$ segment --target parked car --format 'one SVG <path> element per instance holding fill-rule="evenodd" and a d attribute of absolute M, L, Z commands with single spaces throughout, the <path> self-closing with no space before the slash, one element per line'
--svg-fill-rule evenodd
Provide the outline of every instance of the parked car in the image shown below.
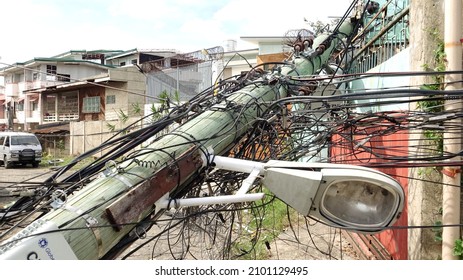
<path fill-rule="evenodd" d="M 2 161 L 5 168 L 9 168 L 17 164 L 32 164 L 33 167 L 38 167 L 42 159 L 42 147 L 36 135 L 31 133 L 19 132 L 0 132 L 0 161 Z"/>

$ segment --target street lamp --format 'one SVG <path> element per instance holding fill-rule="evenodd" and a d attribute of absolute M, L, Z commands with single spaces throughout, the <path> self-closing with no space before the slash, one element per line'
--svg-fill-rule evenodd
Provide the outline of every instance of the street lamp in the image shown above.
<path fill-rule="evenodd" d="M 364 233 L 373 233 L 383 231 L 386 227 L 395 223 L 402 213 L 404 204 L 404 191 L 398 182 L 391 177 L 379 171 L 358 166 L 320 163 L 305 163 L 274 161 L 270 161 L 265 167 L 263 183 L 270 191 L 301 214 L 321 220 L 330 225 Z"/>
<path fill-rule="evenodd" d="M 379 171 L 373 169 L 352 165 L 321 163 L 310 163 L 279 161 L 272 160 L 266 163 L 218 156 L 213 156 L 210 161 L 219 169 L 247 173 L 249 174 L 238 191 L 232 195 L 212 197 L 190 198 L 171 200 L 166 196 L 157 202 L 157 208 L 198 206 L 200 205 L 254 201 L 264 198 L 264 193 L 247 193 L 257 177 L 262 177 L 262 184 L 266 187 L 278 198 L 296 210 L 300 214 L 320 220 L 329 225 L 363 233 L 375 233 L 383 231 L 387 227 L 393 225 L 400 216 L 403 210 L 405 197 L 403 189 L 395 179 Z"/>

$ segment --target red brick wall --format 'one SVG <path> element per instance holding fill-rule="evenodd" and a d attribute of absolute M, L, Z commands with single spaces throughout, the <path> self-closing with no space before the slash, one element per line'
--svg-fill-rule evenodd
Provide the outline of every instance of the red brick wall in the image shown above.
<path fill-rule="evenodd" d="M 339 163 L 359 165 L 370 167 L 378 163 L 389 162 L 361 148 L 357 148 L 350 142 L 339 135 L 335 135 L 332 139 L 333 145 L 330 150 L 332 163 Z M 385 156 L 406 156 L 408 152 L 408 134 L 400 132 L 388 135 L 372 137 L 365 145 L 372 151 Z M 408 236 L 406 229 L 396 229 L 392 230 L 387 230 L 375 235 L 375 236 L 387 250 L 393 259 L 404 260 L 408 259 L 408 246 L 407 242 Z M 408 222 L 407 214 L 408 174 L 408 168 L 400 167 L 399 169 L 393 166 L 385 168 L 374 168 L 395 178 L 401 184 L 404 189 L 406 196 L 405 206 L 404 211 L 394 226 L 407 226 Z M 370 133 L 366 131 L 362 131 L 366 134 L 361 136 L 358 135 L 353 137 L 363 138 Z"/>

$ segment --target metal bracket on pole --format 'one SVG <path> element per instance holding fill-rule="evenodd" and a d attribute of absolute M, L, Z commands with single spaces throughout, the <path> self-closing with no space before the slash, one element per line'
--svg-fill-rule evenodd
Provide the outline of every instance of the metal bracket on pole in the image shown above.
<path fill-rule="evenodd" d="M 210 161 L 215 164 L 215 168 L 246 173 L 250 174 L 243 182 L 241 187 L 235 194 L 211 197 L 190 198 L 178 199 L 170 199 L 168 195 L 164 196 L 155 203 L 157 209 L 164 209 L 195 206 L 219 204 L 239 203 L 255 201 L 262 199 L 264 197 L 264 193 L 247 194 L 254 181 L 262 174 L 265 164 L 253 161 L 217 156 L 210 156 Z"/>
<path fill-rule="evenodd" d="M 203 160 L 199 151 L 194 145 L 174 161 L 167 166 L 157 171 L 152 177 L 133 187 L 129 191 L 106 208 L 106 214 L 114 229 L 119 231 L 124 224 L 129 224 L 137 221 L 142 213 L 152 208 L 158 200 L 166 194 L 174 191 L 179 185 L 183 183 L 204 165 Z"/>
<path fill-rule="evenodd" d="M 248 192 L 248 191 L 256 179 L 263 174 L 265 164 L 263 163 L 247 160 L 226 157 L 218 156 L 211 156 L 211 161 L 215 164 L 215 168 L 238 172 L 249 173 L 250 175 L 244 180 L 242 185 L 236 194 L 238 195 L 242 195 Z"/>
<path fill-rule="evenodd" d="M 86 225 L 89 227 L 95 226 L 98 224 L 98 220 L 96 218 L 92 217 L 84 212 L 83 210 L 73 206 L 67 204 L 67 197 L 65 192 L 61 190 L 56 190 L 52 195 L 52 200 L 51 206 L 55 209 L 63 209 L 71 212 L 76 214 L 81 217 L 86 221 Z M 63 196 L 64 200 L 60 198 Z"/>
<path fill-rule="evenodd" d="M 167 197 L 165 197 L 156 202 L 156 207 L 159 207 L 159 209 L 165 209 L 185 207 L 199 206 L 203 206 L 217 204 L 227 204 L 236 203 L 251 202 L 255 201 L 260 200 L 264 197 L 264 193 L 255 193 L 253 194 L 243 194 L 227 195 L 212 197 L 187 198 L 183 199 L 170 199 Z"/>
<path fill-rule="evenodd" d="M 56 209 L 62 209 L 73 213 L 84 219 L 88 228 L 92 231 L 96 241 L 98 250 L 98 255 L 100 258 L 103 254 L 103 243 L 100 231 L 98 227 L 97 227 L 99 222 L 96 218 L 89 215 L 85 211 L 74 206 L 70 205 L 66 203 L 67 197 L 63 190 L 56 190 L 52 195 L 53 202 L 51 204 L 52 207 Z"/>

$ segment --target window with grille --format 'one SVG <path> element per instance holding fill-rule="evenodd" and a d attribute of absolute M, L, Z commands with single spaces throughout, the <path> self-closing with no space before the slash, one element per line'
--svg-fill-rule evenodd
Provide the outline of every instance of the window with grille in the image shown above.
<path fill-rule="evenodd" d="M 69 74 L 57 74 L 57 80 L 60 81 L 65 82 L 69 82 L 71 81 L 70 76 Z"/>
<path fill-rule="evenodd" d="M 107 96 L 106 97 L 106 104 L 115 104 L 116 102 L 116 96 L 114 95 L 109 95 Z"/>
<path fill-rule="evenodd" d="M 98 96 L 94 97 L 89 97 L 83 98 L 83 105 L 82 112 L 85 113 L 99 113 L 100 111 L 100 97 Z"/>
<path fill-rule="evenodd" d="M 47 70 L 47 74 L 50 75 L 56 75 L 57 71 L 57 66 L 55 65 L 48 65 L 46 66 Z"/>
<path fill-rule="evenodd" d="M 20 102 L 16 104 L 16 110 L 19 111 L 24 111 L 24 102 Z"/>
<path fill-rule="evenodd" d="M 46 65 L 46 80 L 49 81 L 56 81 L 57 67 L 56 65 Z"/>

